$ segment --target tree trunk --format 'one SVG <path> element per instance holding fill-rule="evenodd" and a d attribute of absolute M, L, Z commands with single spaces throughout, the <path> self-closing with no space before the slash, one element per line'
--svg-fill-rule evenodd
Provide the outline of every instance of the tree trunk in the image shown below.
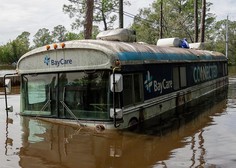
<path fill-rule="evenodd" d="M 201 42 L 204 42 L 205 40 L 205 24 L 206 10 L 206 0 L 202 0 L 202 10 L 201 25 Z"/>
<path fill-rule="evenodd" d="M 195 31 L 195 36 L 194 41 L 195 43 L 198 42 L 198 0 L 194 0 L 194 17 Z"/>
<path fill-rule="evenodd" d="M 84 35 L 85 39 L 90 39 L 92 38 L 92 34 L 93 18 L 93 14 L 94 4 L 94 0 L 87 0 L 86 3 L 86 12 L 84 28 Z"/>

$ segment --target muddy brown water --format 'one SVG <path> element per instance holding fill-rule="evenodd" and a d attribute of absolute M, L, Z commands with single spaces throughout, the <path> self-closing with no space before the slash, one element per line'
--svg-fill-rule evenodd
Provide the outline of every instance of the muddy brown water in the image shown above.
<path fill-rule="evenodd" d="M 153 168 L 204 167 L 213 168 L 235 167 L 236 163 L 236 68 L 230 68 L 229 89 L 215 97 L 222 97 L 219 99 L 215 99 L 210 103 L 203 104 L 197 107 L 189 109 L 184 115 L 176 116 L 169 121 L 155 127 L 142 128 L 137 132 L 124 131 L 108 132 L 97 132 L 93 130 L 42 121 L 35 118 L 20 117 L 19 112 L 20 98 L 18 94 L 8 96 L 8 104 L 14 105 L 14 111 L 6 117 L 4 96 L 0 94 L 0 167 L 3 168 Z"/>

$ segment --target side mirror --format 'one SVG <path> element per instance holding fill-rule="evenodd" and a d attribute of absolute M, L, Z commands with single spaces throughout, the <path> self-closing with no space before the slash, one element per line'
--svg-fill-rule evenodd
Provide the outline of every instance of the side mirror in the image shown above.
<path fill-rule="evenodd" d="M 8 106 L 6 110 L 10 111 L 8 112 L 13 112 L 13 106 Z"/>
<path fill-rule="evenodd" d="M 116 119 L 122 119 L 123 117 L 123 109 L 119 109 L 121 108 L 117 109 L 116 107 Z M 110 117 L 113 118 L 114 118 L 114 108 L 111 108 L 110 111 Z"/>
<path fill-rule="evenodd" d="M 123 76 L 120 74 L 111 74 L 110 77 L 110 89 L 113 93 L 114 92 L 114 88 L 115 88 L 115 92 L 122 92 L 123 90 Z"/>
<path fill-rule="evenodd" d="M 6 109 L 5 108 L 7 117 L 8 117 L 8 111 L 12 112 L 13 111 L 13 107 L 12 106 L 8 106 L 7 99 L 7 93 L 10 93 L 11 91 L 11 79 L 7 78 L 6 77 L 6 76 L 15 75 L 17 74 L 5 74 L 4 77 L 4 83 L 5 97 L 5 103 L 6 107 L 5 105 Z"/>
<path fill-rule="evenodd" d="M 11 92 L 11 79 L 7 78 L 6 80 L 5 78 L 5 84 L 6 92 L 9 93 Z"/>

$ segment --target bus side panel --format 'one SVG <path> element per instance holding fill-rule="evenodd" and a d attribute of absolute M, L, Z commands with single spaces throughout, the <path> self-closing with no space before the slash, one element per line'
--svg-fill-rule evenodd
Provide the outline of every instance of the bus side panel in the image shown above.
<path fill-rule="evenodd" d="M 152 64 L 150 65 L 146 65 L 146 69 L 143 73 L 144 93 L 144 100 L 152 99 L 153 98 L 169 93 L 173 91 L 172 69 L 172 65 L 170 64 Z"/>

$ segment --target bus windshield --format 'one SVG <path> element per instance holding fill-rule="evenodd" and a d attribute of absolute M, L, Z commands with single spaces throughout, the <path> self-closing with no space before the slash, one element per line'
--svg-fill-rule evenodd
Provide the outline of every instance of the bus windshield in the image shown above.
<path fill-rule="evenodd" d="M 100 120 L 109 119 L 109 111 L 110 105 L 109 98 L 110 94 L 109 85 L 109 71 L 85 71 L 83 72 L 72 72 L 60 73 L 44 74 L 22 75 L 22 101 L 23 105 L 22 114 L 25 115 L 48 116 L 60 118 L 72 118 L 76 117 L 78 119 L 90 119 Z"/>

